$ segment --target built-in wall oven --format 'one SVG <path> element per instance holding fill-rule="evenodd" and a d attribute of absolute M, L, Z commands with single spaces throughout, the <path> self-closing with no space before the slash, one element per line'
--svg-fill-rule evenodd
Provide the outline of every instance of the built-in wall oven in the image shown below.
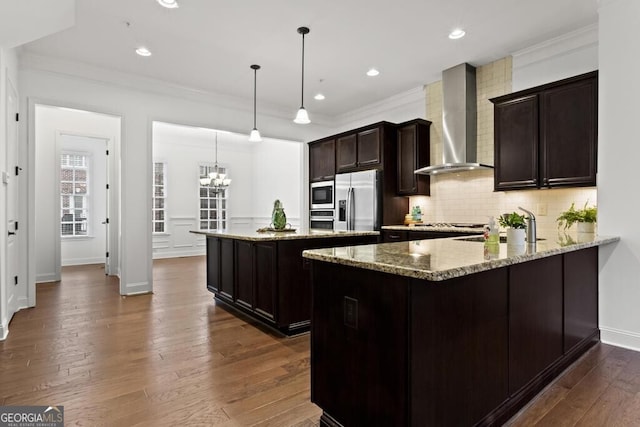
<path fill-rule="evenodd" d="M 310 186 L 310 206 L 311 210 L 334 210 L 334 180 L 329 181 L 313 182 Z"/>
<path fill-rule="evenodd" d="M 334 219 L 335 211 L 332 209 L 312 209 L 310 212 L 310 229 L 315 229 L 334 230 Z"/>

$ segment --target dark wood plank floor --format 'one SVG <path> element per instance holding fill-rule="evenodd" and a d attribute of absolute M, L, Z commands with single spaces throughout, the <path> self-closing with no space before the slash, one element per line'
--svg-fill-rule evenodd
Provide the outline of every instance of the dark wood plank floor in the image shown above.
<path fill-rule="evenodd" d="M 204 256 L 154 261 L 154 294 L 129 297 L 118 296 L 118 278 L 105 277 L 100 266 L 64 267 L 63 282 L 37 285 L 37 308 L 19 311 L 13 318 L 8 339 L 0 344 L 0 405 L 64 405 L 66 425 L 162 426 L 166 425 L 213 426 L 317 426 L 321 410 L 309 401 L 309 337 L 282 338 L 216 305 L 206 290 Z M 600 344 L 574 365 L 509 422 L 508 426 L 640 426 L 640 353 Z"/>

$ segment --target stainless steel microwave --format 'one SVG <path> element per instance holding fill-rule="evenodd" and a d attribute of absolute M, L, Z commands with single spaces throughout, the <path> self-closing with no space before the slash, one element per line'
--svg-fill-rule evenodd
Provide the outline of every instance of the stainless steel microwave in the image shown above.
<path fill-rule="evenodd" d="M 324 181 L 311 183 L 310 193 L 311 203 L 311 209 L 334 209 L 334 181 L 333 180 L 329 181 Z"/>

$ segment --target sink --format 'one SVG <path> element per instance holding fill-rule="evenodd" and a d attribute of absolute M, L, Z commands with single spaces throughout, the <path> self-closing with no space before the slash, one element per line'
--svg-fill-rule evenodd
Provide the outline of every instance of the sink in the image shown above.
<path fill-rule="evenodd" d="M 457 240 L 465 241 L 478 242 L 485 242 L 485 240 L 484 236 L 475 236 L 471 237 L 467 237 L 454 239 Z M 500 243 L 507 243 L 507 241 L 506 236 L 500 236 Z M 541 241 L 546 240 L 543 238 L 539 238 L 536 240 Z"/>

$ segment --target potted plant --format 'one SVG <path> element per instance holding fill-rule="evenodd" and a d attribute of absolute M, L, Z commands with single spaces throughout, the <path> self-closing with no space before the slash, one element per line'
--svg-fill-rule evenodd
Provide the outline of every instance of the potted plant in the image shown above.
<path fill-rule="evenodd" d="M 577 229 L 578 233 L 593 233 L 595 230 L 595 224 L 597 220 L 597 207 L 595 206 L 588 207 L 588 200 L 582 209 L 575 209 L 575 203 L 572 203 L 569 209 L 561 213 L 559 217 L 557 218 L 558 228 L 562 228 L 565 230 L 571 227 L 575 223 L 577 223 Z"/>
<path fill-rule="evenodd" d="M 525 244 L 525 234 L 526 224 L 524 215 L 519 214 L 516 212 L 502 214 L 498 219 L 499 224 L 503 227 L 507 228 L 507 245 L 516 245 L 520 246 Z"/>

